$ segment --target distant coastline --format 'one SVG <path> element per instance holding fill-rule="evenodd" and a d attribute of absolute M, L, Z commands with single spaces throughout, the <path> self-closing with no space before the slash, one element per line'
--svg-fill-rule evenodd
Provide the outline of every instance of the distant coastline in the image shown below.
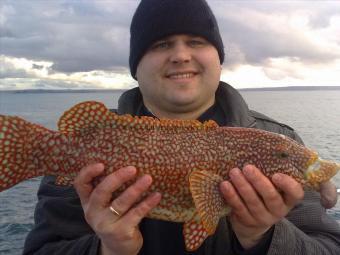
<path fill-rule="evenodd" d="M 0 90 L 0 93 L 4 92 L 5 93 L 49 93 L 94 93 L 113 92 L 123 92 L 127 90 L 125 89 L 25 89 L 23 90 Z"/>
<path fill-rule="evenodd" d="M 237 89 L 240 91 L 316 91 L 323 90 L 321 91 L 328 90 L 340 90 L 340 86 L 289 86 L 285 87 L 272 87 L 254 88 L 247 88 Z"/>
<path fill-rule="evenodd" d="M 35 89 L 13 90 L 1 90 L 0 88 L 0 93 L 90 93 L 117 92 L 115 93 L 121 92 L 121 93 L 127 90 L 128 89 Z M 289 86 L 285 87 L 277 87 L 243 88 L 237 90 L 241 91 L 325 91 L 340 90 L 340 86 Z"/>

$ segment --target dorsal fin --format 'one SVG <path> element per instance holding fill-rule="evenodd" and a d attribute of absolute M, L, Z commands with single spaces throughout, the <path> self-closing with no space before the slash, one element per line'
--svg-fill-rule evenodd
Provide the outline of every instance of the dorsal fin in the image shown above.
<path fill-rule="evenodd" d="M 109 110 L 105 106 L 105 105 L 99 102 L 91 101 L 87 101 L 75 105 L 64 113 L 59 120 L 58 124 L 58 128 L 60 132 L 65 133 L 69 133 L 76 132 L 82 130 L 96 127 L 102 125 L 111 119 L 111 114 Z"/>
<path fill-rule="evenodd" d="M 110 111 L 102 103 L 94 101 L 87 101 L 78 104 L 69 109 L 63 114 L 58 123 L 59 131 L 63 133 L 69 133 L 92 129 L 98 127 L 111 126 L 109 127 L 132 128 L 139 128 L 151 130 L 155 129 L 166 130 L 176 133 L 186 131 L 215 129 L 219 126 L 212 120 L 202 123 L 197 120 L 182 120 L 158 119 L 144 116 L 140 117 L 133 117 L 130 115 L 119 115 Z"/>

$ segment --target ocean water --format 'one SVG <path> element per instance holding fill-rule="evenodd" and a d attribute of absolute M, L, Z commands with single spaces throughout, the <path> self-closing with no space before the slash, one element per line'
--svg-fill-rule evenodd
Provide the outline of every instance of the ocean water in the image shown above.
<path fill-rule="evenodd" d="M 294 128 L 303 139 L 306 145 L 317 150 L 323 158 L 335 160 L 340 162 L 340 91 L 243 91 L 242 93 L 251 108 L 259 111 Z M 49 128 L 56 129 L 56 123 L 61 114 L 70 107 L 79 102 L 89 100 L 96 100 L 104 103 L 108 108 L 115 108 L 121 92 L 103 93 L 99 92 L 93 93 L 12 93 L 0 92 L 0 114 L 16 115 Z M 33 225 L 34 208 L 37 200 L 35 195 L 41 178 L 36 178 L 19 184 L 10 189 L 0 193 L 0 254 L 12 255 L 21 254 L 25 237 Z M 336 206 L 327 212 L 340 222 L 340 201 Z M 333 180 L 340 189 L 340 173 Z"/>

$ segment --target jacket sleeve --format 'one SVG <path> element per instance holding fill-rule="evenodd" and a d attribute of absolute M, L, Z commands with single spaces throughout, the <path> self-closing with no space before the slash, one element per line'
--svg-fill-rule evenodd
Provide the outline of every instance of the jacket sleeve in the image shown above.
<path fill-rule="evenodd" d="M 286 254 L 295 255 L 333 255 L 340 254 L 340 226 L 338 222 L 328 214 L 325 208 L 321 206 L 320 198 L 320 194 L 314 191 L 306 190 L 304 199 L 300 204 L 293 209 L 285 219 L 275 225 L 271 243 L 267 255 L 282 255 Z M 288 127 L 282 127 L 281 133 L 285 134 L 300 143 L 303 144 L 302 140 L 295 131 Z"/>
<path fill-rule="evenodd" d="M 99 242 L 98 238 L 86 222 L 83 215 L 83 211 L 78 197 L 73 187 L 62 187 L 54 185 L 55 177 L 44 177 L 41 183 L 38 193 L 38 202 L 35 211 L 35 226 L 28 235 L 25 242 L 23 255 L 33 254 L 40 255 L 40 254 L 69 255 L 73 254 L 86 255 L 94 255 L 98 253 Z"/>
<path fill-rule="evenodd" d="M 287 218 L 275 225 L 272 241 L 267 255 L 283 255 L 288 254 L 295 255 L 333 255 L 340 254 L 340 227 L 336 220 L 327 215 L 326 210 L 321 206 L 319 201 L 320 197 L 316 192 L 310 191 L 306 191 L 304 201 L 291 211 Z"/>
<path fill-rule="evenodd" d="M 323 208 L 320 202 L 320 194 L 314 191 L 306 190 L 304 200 L 290 212 L 287 217 L 275 225 L 274 230 L 269 248 L 266 255 L 283 255 L 287 254 L 294 255 L 331 255 L 340 254 L 340 227 L 338 222 L 327 213 L 325 208 Z M 256 118 L 257 128 L 283 134 L 290 137 L 303 145 L 302 140 L 296 132 L 290 127 L 284 124 L 276 122 L 276 121 L 256 112 L 252 111 L 251 114 Z"/>
<path fill-rule="evenodd" d="M 255 118 L 255 128 L 256 128 L 268 131 L 285 135 L 297 141 L 298 143 L 303 144 L 303 142 L 299 135 L 294 131 L 294 129 L 287 125 L 279 122 L 263 114 L 253 110 L 249 110 L 249 115 Z"/>
<path fill-rule="evenodd" d="M 320 194 L 314 191 L 306 190 L 305 192 L 305 196 L 301 203 L 297 206 L 288 214 L 286 218 L 275 225 L 267 255 L 336 255 L 340 254 L 340 226 L 338 222 L 328 214 L 326 210 L 320 203 Z M 280 132 L 294 139 L 299 143 L 304 144 L 296 132 L 286 128 Z"/>

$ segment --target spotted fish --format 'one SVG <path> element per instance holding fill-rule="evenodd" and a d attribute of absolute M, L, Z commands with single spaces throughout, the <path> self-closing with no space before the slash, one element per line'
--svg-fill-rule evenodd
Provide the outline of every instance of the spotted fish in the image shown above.
<path fill-rule="evenodd" d="M 184 223 L 183 234 L 187 250 L 196 250 L 208 236 L 213 234 L 220 218 L 229 214 L 229 209 L 219 191 L 219 182 L 228 179 L 228 171 L 235 167 L 241 168 L 246 164 L 253 164 L 260 168 L 266 176 L 270 177 L 278 172 L 290 175 L 303 185 L 318 190 L 320 184 L 330 179 L 340 168 L 339 164 L 320 159 L 316 153 L 285 136 L 255 129 L 231 127 L 220 127 L 213 121 L 202 123 L 195 120 L 159 120 L 149 117 L 133 117 L 129 115 L 118 115 L 111 112 L 101 103 L 91 101 L 78 104 L 65 112 L 58 122 L 59 131 L 53 131 L 26 121 L 18 117 L 0 115 L 0 191 L 5 190 L 20 182 L 36 176 L 55 175 L 59 184 L 72 185 L 72 181 L 82 167 L 95 162 L 102 162 L 106 166 L 105 175 L 125 166 L 132 165 L 136 167 L 139 175 L 150 174 L 154 181 L 149 192 L 162 192 L 162 199 L 159 205 L 148 214 L 150 218 Z M 114 194 L 115 197 L 126 188 L 127 184 Z"/>

